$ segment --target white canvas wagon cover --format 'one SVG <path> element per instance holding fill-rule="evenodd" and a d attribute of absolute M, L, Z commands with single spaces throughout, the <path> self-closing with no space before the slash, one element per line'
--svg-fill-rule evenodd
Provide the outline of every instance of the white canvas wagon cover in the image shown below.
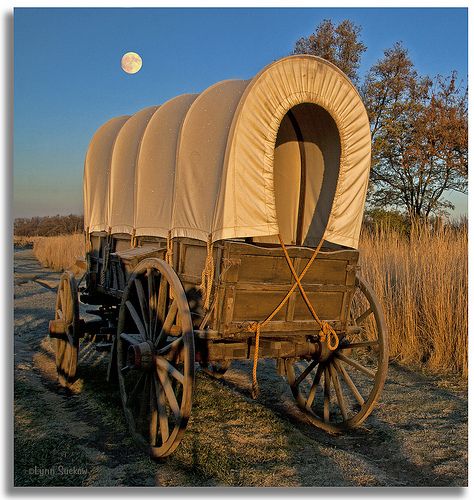
<path fill-rule="evenodd" d="M 300 55 L 287 57 L 272 63 L 250 80 L 228 80 L 215 84 L 197 95 L 181 95 L 159 106 L 146 108 L 131 116 L 112 119 L 98 130 L 91 141 L 85 162 L 84 185 L 85 230 L 163 237 L 190 237 L 205 241 L 234 238 L 253 237 L 256 241 L 277 242 L 276 235 L 281 234 L 285 243 L 315 246 L 324 233 L 327 241 L 357 249 L 367 188 L 370 165 L 371 141 L 368 118 L 359 94 L 348 78 L 331 63 L 313 56 Z"/>

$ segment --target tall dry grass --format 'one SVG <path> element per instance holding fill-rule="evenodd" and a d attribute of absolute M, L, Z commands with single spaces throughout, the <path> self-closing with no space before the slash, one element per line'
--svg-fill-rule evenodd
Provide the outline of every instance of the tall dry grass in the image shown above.
<path fill-rule="evenodd" d="M 468 291 L 467 262 L 468 258 L 467 227 L 455 229 L 448 226 L 440 226 L 434 229 L 426 225 L 418 225 L 412 229 L 410 239 L 393 230 L 382 227 L 371 233 L 363 232 L 361 239 L 361 273 L 371 284 L 380 300 L 385 313 L 390 337 L 390 352 L 392 357 L 408 364 L 422 365 L 435 372 L 454 373 L 467 377 L 467 346 L 468 324 L 467 315 Z"/>
<path fill-rule="evenodd" d="M 21 249 L 28 248 L 32 248 L 36 242 L 43 238 L 42 236 L 19 236 L 15 235 L 14 234 L 13 239 L 14 248 Z"/>
<path fill-rule="evenodd" d="M 84 234 L 73 234 L 60 236 L 44 237 L 35 240 L 33 244 L 33 251 L 35 256 L 44 267 L 48 267 L 56 271 L 63 271 L 72 267 L 78 258 L 84 257 L 85 253 Z"/>

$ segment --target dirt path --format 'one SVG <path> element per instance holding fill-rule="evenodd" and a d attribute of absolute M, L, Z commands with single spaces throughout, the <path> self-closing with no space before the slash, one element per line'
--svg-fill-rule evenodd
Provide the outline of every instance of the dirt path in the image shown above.
<path fill-rule="evenodd" d="M 362 486 L 466 486 L 467 479 L 467 390 L 452 380 L 430 377 L 392 364 L 381 402 L 362 429 L 337 437 L 330 436 L 310 426 L 295 406 L 285 380 L 277 375 L 272 361 L 259 365 L 260 398 L 255 402 L 249 398 L 251 366 L 247 363 L 235 363 L 222 381 L 213 380 L 199 372 L 197 376 L 192 416 L 186 435 L 176 453 L 164 462 L 153 462 L 136 449 L 130 439 L 123 418 L 118 390 L 105 382 L 107 363 L 106 354 L 97 352 L 92 345 L 81 346 L 80 377 L 71 392 L 58 388 L 55 375 L 53 353 L 46 336 L 47 324 L 53 313 L 56 283 L 60 275 L 41 268 L 29 250 L 15 251 L 15 329 L 14 333 L 15 361 L 15 485 L 113 486 L 118 485 L 151 486 Z"/>

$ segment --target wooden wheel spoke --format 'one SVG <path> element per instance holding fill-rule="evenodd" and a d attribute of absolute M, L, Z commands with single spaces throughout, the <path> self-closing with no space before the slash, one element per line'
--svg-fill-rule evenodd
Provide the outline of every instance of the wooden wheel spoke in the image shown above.
<path fill-rule="evenodd" d="M 168 356 L 171 354 L 173 355 L 177 353 L 182 348 L 183 344 L 183 338 L 179 337 L 157 351 L 156 354 L 158 356 Z"/>
<path fill-rule="evenodd" d="M 148 306 L 144 291 L 143 286 L 141 282 L 138 278 L 134 278 L 134 282 L 137 293 L 138 298 L 144 326 L 145 332 L 147 335 L 149 332 L 149 317 L 147 308 Z"/>
<path fill-rule="evenodd" d="M 63 312 L 65 312 L 66 306 L 64 298 L 64 289 L 62 286 L 59 290 L 59 309 Z"/>
<path fill-rule="evenodd" d="M 150 339 L 153 340 L 155 335 L 157 307 L 156 298 L 154 268 L 147 268 L 148 293 L 149 313 L 149 325 Z"/>
<path fill-rule="evenodd" d="M 168 440 L 169 436 L 169 428 L 168 415 L 166 409 L 166 400 L 163 388 L 160 381 L 154 376 L 154 381 L 155 395 L 157 403 L 158 414 L 158 418 L 162 443 L 164 443 Z"/>
<path fill-rule="evenodd" d="M 150 393 L 151 377 L 149 373 L 145 373 L 145 378 L 141 388 L 141 392 L 139 389 L 136 394 L 141 395 L 141 398 L 135 397 L 136 400 L 138 400 L 138 411 L 137 415 L 138 417 L 138 421 L 142 429 L 145 423 L 149 429 L 149 420 L 150 404 L 149 397 Z"/>
<path fill-rule="evenodd" d="M 302 382 L 313 369 L 318 363 L 318 361 L 317 360 L 313 360 L 306 368 L 297 378 L 295 381 L 294 385 L 297 386 Z"/>
<path fill-rule="evenodd" d="M 319 363 L 312 385 L 310 389 L 306 403 L 306 408 L 309 409 L 313 403 L 316 393 L 318 387 L 323 373 L 323 367 L 322 363 Z"/>
<path fill-rule="evenodd" d="M 340 384 L 337 373 L 332 363 L 329 366 L 330 373 L 333 383 L 338 403 L 340 409 L 344 420 L 348 420 L 348 412 L 346 402 Z"/>
<path fill-rule="evenodd" d="M 161 331 L 157 337 L 154 342 L 155 347 L 158 347 L 162 341 L 168 334 L 172 326 L 175 321 L 178 310 L 178 303 L 175 299 L 171 304 L 165 319 L 162 325 Z"/>
<path fill-rule="evenodd" d="M 66 280 L 64 289 L 65 301 L 65 311 L 68 313 L 67 316 L 71 315 L 72 317 L 72 291 L 67 281 Z"/>
<path fill-rule="evenodd" d="M 139 377 L 132 390 L 128 393 L 127 400 L 126 402 L 127 406 L 131 406 L 131 403 L 136 399 L 140 392 L 140 389 L 143 388 L 143 385 L 146 374 L 145 372 L 142 372 Z"/>
<path fill-rule="evenodd" d="M 139 344 L 143 341 L 142 340 L 140 336 L 135 334 L 128 334 L 124 332 L 120 333 L 120 338 L 125 341 L 129 344 L 131 345 L 135 345 Z"/>
<path fill-rule="evenodd" d="M 149 429 L 150 445 L 152 446 L 156 446 L 157 434 L 158 420 L 157 415 L 158 417 L 158 402 L 156 396 L 155 382 L 155 378 L 152 376 L 150 386 L 150 392 L 151 412 Z"/>
<path fill-rule="evenodd" d="M 329 415 L 330 393 L 330 379 L 329 372 L 328 368 L 325 368 L 324 373 L 324 393 L 323 414 L 323 418 L 325 423 L 329 423 Z"/>
<path fill-rule="evenodd" d="M 170 363 L 166 359 L 162 357 L 157 356 L 155 359 L 156 365 L 158 370 L 163 370 L 170 375 L 181 384 L 184 385 L 184 375 L 180 372 Z"/>
<path fill-rule="evenodd" d="M 67 338 L 67 342 L 72 346 L 74 346 L 75 340 L 73 336 L 74 335 L 70 335 L 72 334 L 68 332 L 70 331 L 66 332 Z"/>
<path fill-rule="evenodd" d="M 360 364 L 360 363 L 346 356 L 339 352 L 338 351 L 335 355 L 337 358 L 349 365 L 353 367 L 362 373 L 371 378 L 375 379 L 376 375 L 376 373 Z"/>
<path fill-rule="evenodd" d="M 126 303 L 125 303 L 136 326 L 139 332 L 142 336 L 144 341 L 145 339 L 146 341 L 146 333 L 145 328 L 140 318 L 138 313 L 133 305 L 130 300 L 127 300 Z"/>
<path fill-rule="evenodd" d="M 357 388 L 347 372 L 337 359 L 335 359 L 334 362 L 336 369 L 342 376 L 346 384 L 349 388 L 359 404 L 362 406 L 364 403 L 364 399 Z"/>
<path fill-rule="evenodd" d="M 179 419 L 180 415 L 179 405 L 174 392 L 168 376 L 163 370 L 157 370 L 157 373 L 167 399 L 169 405 L 176 419 Z"/>
<path fill-rule="evenodd" d="M 358 327 L 367 317 L 369 317 L 373 312 L 372 307 L 369 307 L 366 311 L 356 318 L 355 322 Z"/>
<path fill-rule="evenodd" d="M 67 313 L 69 308 L 68 307 L 67 292 L 65 282 L 61 290 L 61 302 L 63 311 Z"/>
<path fill-rule="evenodd" d="M 164 275 L 160 273 L 159 287 L 157 305 L 157 320 L 160 326 L 163 326 L 165 320 L 165 316 L 168 299 L 168 283 Z"/>

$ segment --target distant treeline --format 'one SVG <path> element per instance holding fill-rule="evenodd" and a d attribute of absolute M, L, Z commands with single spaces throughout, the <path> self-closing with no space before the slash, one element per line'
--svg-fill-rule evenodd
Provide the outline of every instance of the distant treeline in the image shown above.
<path fill-rule="evenodd" d="M 439 216 L 430 217 L 426 219 L 409 216 L 399 212 L 370 208 L 365 211 L 362 227 L 363 230 L 369 233 L 373 233 L 382 230 L 388 230 L 396 232 L 402 235 L 409 236 L 413 230 L 417 231 L 421 226 L 426 230 L 436 231 L 442 228 L 449 228 L 454 231 L 465 231 L 468 223 L 467 215 L 463 215 L 450 219 Z"/>
<path fill-rule="evenodd" d="M 70 214 L 66 216 L 57 215 L 53 216 L 36 217 L 28 218 L 16 218 L 14 221 L 14 234 L 17 236 L 53 236 L 77 233 L 83 231 L 83 216 Z"/>

